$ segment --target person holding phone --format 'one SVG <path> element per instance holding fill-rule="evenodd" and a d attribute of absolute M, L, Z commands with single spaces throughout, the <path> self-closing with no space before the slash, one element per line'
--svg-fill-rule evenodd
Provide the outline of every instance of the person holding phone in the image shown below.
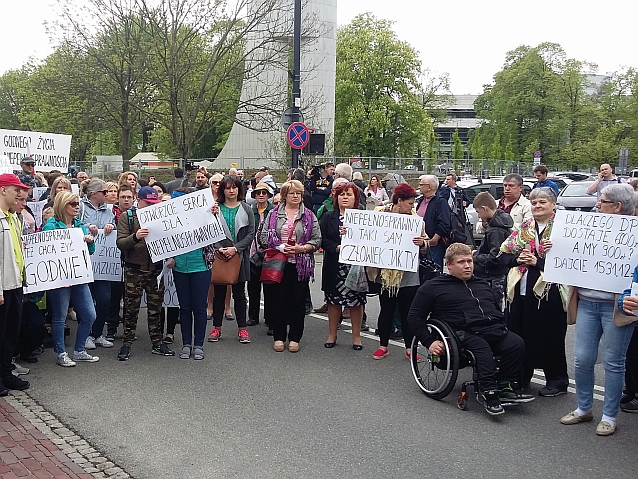
<path fill-rule="evenodd" d="M 538 391 L 540 396 L 551 397 L 566 394 L 569 381 L 567 370 L 565 347 L 565 337 L 567 329 L 566 314 L 563 304 L 567 304 L 567 286 L 546 282 L 543 278 L 546 254 L 553 247 L 550 238 L 554 221 L 554 213 L 556 205 L 556 196 L 553 189 L 545 187 L 533 189 L 530 195 L 532 219 L 526 221 L 505 240 L 500 249 L 502 263 L 508 267 L 507 286 L 506 320 L 508 329 L 522 337 L 525 342 L 525 359 L 523 365 L 521 386 L 526 388 L 530 383 L 536 367 L 544 370 L 546 385 Z"/>

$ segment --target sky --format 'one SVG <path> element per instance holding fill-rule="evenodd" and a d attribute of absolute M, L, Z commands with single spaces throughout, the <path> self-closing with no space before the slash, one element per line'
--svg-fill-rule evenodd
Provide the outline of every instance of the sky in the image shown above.
<path fill-rule="evenodd" d="M 561 45 L 569 58 L 596 63 L 600 74 L 616 71 L 625 66 L 638 67 L 638 41 L 632 34 L 632 25 L 638 13 L 638 3 L 630 0 L 608 0 L 604 2 L 578 2 L 574 0 L 536 0 L 532 2 L 516 2 L 499 0 L 439 2 L 419 0 L 339 0 L 337 19 L 340 26 L 348 23 L 357 15 L 367 11 L 379 18 L 393 20 L 398 38 L 409 43 L 418 51 L 424 67 L 436 73 L 447 72 L 450 77 L 452 94 L 481 94 L 484 85 L 492 82 L 493 75 L 501 69 L 507 52 L 521 45 L 535 46 L 543 42 L 553 42 Z M 3 20 L 0 32 L 0 74 L 9 69 L 18 68 L 32 56 L 43 59 L 51 50 L 43 22 L 55 20 L 51 0 L 3 0 Z"/>

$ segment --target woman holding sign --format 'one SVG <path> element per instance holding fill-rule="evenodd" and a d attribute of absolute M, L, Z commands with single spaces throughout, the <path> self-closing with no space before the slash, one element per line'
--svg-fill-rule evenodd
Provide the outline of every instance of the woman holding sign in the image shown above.
<path fill-rule="evenodd" d="M 382 359 L 389 354 L 388 345 L 392 328 L 393 317 L 396 309 L 398 308 L 401 320 L 402 331 L 406 350 L 405 354 L 409 359 L 413 334 L 407 322 L 408 313 L 412 302 L 420 285 L 419 273 L 415 272 L 392 269 L 380 269 L 376 275 L 372 275 L 371 280 L 381 284 L 381 293 L 379 294 L 380 310 L 378 321 L 378 325 L 380 340 L 380 346 L 373 354 L 373 359 Z M 377 207 L 374 211 L 383 211 L 396 214 L 418 215 L 414 209 L 417 191 L 409 183 L 401 183 L 394 188 L 391 203 L 385 206 Z M 413 238 L 413 243 L 421 248 L 423 253 L 427 247 L 427 236 L 424 230 L 421 236 Z"/>
<path fill-rule="evenodd" d="M 274 313 L 272 323 L 275 351 L 283 352 L 285 348 L 285 340 L 289 340 L 288 351 L 295 353 L 299 351 L 299 343 L 304 332 L 306 290 L 310 279 L 314 277 L 314 251 L 321 246 L 321 234 L 318 222 L 313 212 L 302 204 L 304 188 L 299 180 L 292 180 L 284 183 L 281 187 L 280 193 L 282 200 L 280 204 L 270 212 L 260 229 L 259 241 L 262 248 L 276 249 L 288 257 L 280 283 L 272 285 L 271 292 L 274 305 Z"/>
<path fill-rule="evenodd" d="M 66 287 L 47 290 L 47 302 L 51 308 L 52 318 L 52 337 L 58 365 L 67 367 L 76 365 L 76 361 L 95 362 L 100 358 L 88 354 L 85 349 L 86 340 L 89 334 L 96 315 L 93 299 L 88 284 L 79 284 Z M 84 234 L 84 240 L 88 246 L 89 255 L 95 251 L 94 239 L 85 225 L 77 217 L 80 203 L 78 195 L 73 193 L 64 191 L 57 194 L 54 203 L 54 217 L 48 220 L 42 231 L 70 228 L 81 228 Z M 66 352 L 64 341 L 64 327 L 68 309 L 70 302 L 75 307 L 78 323 L 72 360 Z"/>
<path fill-rule="evenodd" d="M 324 257 L 322 273 L 322 289 L 325 293 L 326 301 L 328 308 L 329 336 L 324 346 L 332 349 L 336 344 L 338 327 L 343 307 L 350 308 L 350 316 L 352 327 L 352 334 L 353 350 L 362 350 L 360 333 L 366 296 L 366 292 L 356 292 L 346 287 L 346 280 L 352 266 L 338 262 L 341 245 L 341 236 L 346 234 L 346 229 L 343 225 L 344 214 L 347 209 L 358 209 L 361 191 L 354 183 L 346 183 L 335 188 L 332 193 L 335 209 L 331 212 L 323 215 L 320 223 L 324 253 Z"/>
<path fill-rule="evenodd" d="M 565 286 L 544 281 L 545 257 L 552 245 L 550 238 L 553 226 L 556 197 L 552 189 L 544 187 L 533 189 L 529 196 L 533 218 L 524 222 L 501 246 L 503 264 L 510 268 L 507 278 L 507 298 L 506 315 L 508 328 L 525 340 L 525 357 L 522 374 L 522 388 L 530 384 L 535 368 L 544 369 L 546 384 L 539 392 L 539 396 L 550 397 L 566 394 L 569 382 L 565 352 L 565 338 L 567 327 L 565 310 L 563 306 L 566 302 L 567 290 Z"/>
<path fill-rule="evenodd" d="M 622 396 L 626 354 L 634 329 L 637 318 L 633 315 L 638 308 L 638 299 L 630 286 L 619 298 L 615 293 L 578 287 L 570 290 L 569 318 L 575 318 L 576 326 L 574 345 L 574 354 L 577 409 L 562 417 L 561 424 L 572 425 L 593 420 L 594 369 L 602 335 L 603 341 L 603 364 L 605 372 L 605 392 L 602 418 L 596 429 L 596 434 L 600 436 L 612 435 L 616 429 L 616 418 Z M 602 214 L 633 215 L 637 196 L 630 185 L 614 183 L 603 188 L 597 206 L 598 212 Z M 633 283 L 638 282 L 638 267 L 634 270 Z"/>

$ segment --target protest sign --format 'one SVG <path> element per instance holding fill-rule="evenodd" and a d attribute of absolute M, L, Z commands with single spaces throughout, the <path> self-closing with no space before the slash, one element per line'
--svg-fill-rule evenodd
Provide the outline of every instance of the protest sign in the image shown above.
<path fill-rule="evenodd" d="M 75 194 L 80 194 L 80 186 L 77 184 L 71 184 L 71 192 Z"/>
<path fill-rule="evenodd" d="M 194 250 L 213 243 L 225 238 L 224 232 L 219 219 L 210 212 L 214 202 L 211 190 L 207 188 L 171 200 L 136 210 L 140 226 L 148 228 L 149 233 L 145 240 L 151 259 L 155 262 Z"/>
<path fill-rule="evenodd" d="M 33 214 L 37 228 L 40 228 L 42 224 L 42 213 L 47 202 L 46 199 L 42 201 L 27 202 L 27 205 L 31 210 Z"/>
<path fill-rule="evenodd" d="M 339 259 L 341 263 L 417 272 L 419 265 L 419 247 L 412 242 L 414 238 L 422 235 L 423 219 L 418 216 L 381 212 L 354 210 L 346 210 L 343 223 L 346 228 L 347 233 L 341 237 L 341 246 Z"/>
<path fill-rule="evenodd" d="M 25 294 L 92 282 L 93 278 L 93 270 L 90 257 L 83 232 L 80 228 L 70 228 L 51 230 L 23 236 L 25 245 L 24 253 L 26 280 Z"/>
<path fill-rule="evenodd" d="M 158 287 L 161 280 L 164 282 L 164 294 L 163 307 L 179 307 L 179 303 L 173 276 L 172 270 L 164 266 L 162 273 L 158 277 Z M 142 296 L 141 307 L 147 307 L 147 301 L 146 292 L 144 291 Z"/>
<path fill-rule="evenodd" d="M 638 262 L 638 217 L 573 211 L 557 210 L 551 235 L 552 247 L 546 256 L 544 275 L 545 281 L 616 293 L 621 293 L 626 288 L 630 287 L 633 270 Z"/>
<path fill-rule="evenodd" d="M 105 236 L 103 229 L 99 229 L 98 234 L 95 238 L 95 244 L 96 248 L 94 254 L 90 256 L 93 264 L 93 272 L 94 280 L 122 281 L 121 252 L 116 246 L 117 234 L 116 230 Z"/>
<path fill-rule="evenodd" d="M 68 171 L 71 140 L 72 136 L 66 135 L 38 132 L 0 129 L 0 155 L 4 154 L 8 157 L 14 171 L 21 171 L 20 162 L 23 157 L 28 156 L 32 158 L 36 164 L 35 171 L 44 171 L 59 170 L 63 172 Z"/>
<path fill-rule="evenodd" d="M 0 154 L 0 174 L 9 174 L 13 173 L 13 167 L 8 157 L 4 154 Z"/>
<path fill-rule="evenodd" d="M 32 197 L 34 201 L 39 201 L 40 197 L 48 190 L 48 187 L 34 187 L 33 190 Z"/>

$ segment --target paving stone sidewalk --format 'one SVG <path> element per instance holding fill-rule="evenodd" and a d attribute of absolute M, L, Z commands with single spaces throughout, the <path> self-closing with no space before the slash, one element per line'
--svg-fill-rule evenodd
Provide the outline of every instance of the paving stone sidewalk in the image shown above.
<path fill-rule="evenodd" d="M 127 473 L 110 461 L 83 439 L 67 428 L 24 392 L 12 391 L 10 395 L 0 399 L 0 475 L 1 479 L 31 478 L 44 479 L 48 478 L 63 479 L 125 479 L 130 477 Z"/>

